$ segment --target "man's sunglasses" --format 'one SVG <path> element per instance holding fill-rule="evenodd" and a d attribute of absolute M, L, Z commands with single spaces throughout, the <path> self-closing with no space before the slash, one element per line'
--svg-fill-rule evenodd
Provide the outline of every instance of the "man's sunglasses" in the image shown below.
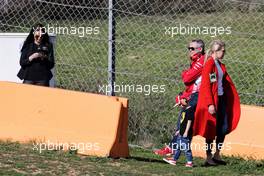
<path fill-rule="evenodd" d="M 187 47 L 188 50 L 191 50 L 193 51 L 197 48 L 191 47 Z"/>

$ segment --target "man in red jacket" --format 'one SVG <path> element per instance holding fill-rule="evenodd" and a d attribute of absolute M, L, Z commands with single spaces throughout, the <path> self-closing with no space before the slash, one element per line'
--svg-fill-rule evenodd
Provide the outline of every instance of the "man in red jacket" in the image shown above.
<path fill-rule="evenodd" d="M 164 148 L 157 150 L 154 151 L 155 154 L 163 156 L 166 155 L 171 155 L 173 152 L 174 144 L 176 144 L 177 138 L 177 136 L 182 134 L 185 133 L 180 131 L 180 125 L 181 125 L 180 121 L 182 113 L 185 112 L 186 116 L 193 117 L 195 112 L 201 80 L 201 74 L 204 62 L 205 53 L 204 52 L 204 48 L 205 46 L 203 41 L 199 39 L 195 40 L 193 40 L 190 42 L 188 47 L 189 55 L 191 61 L 190 68 L 182 72 L 182 78 L 183 82 L 185 85 L 185 89 L 183 93 L 181 93 L 175 98 L 176 102 L 176 106 L 178 106 L 182 107 L 179 113 L 178 121 L 177 122 L 176 131 L 171 141 L 168 146 L 165 146 Z M 192 130 L 192 127 L 189 129 Z"/>

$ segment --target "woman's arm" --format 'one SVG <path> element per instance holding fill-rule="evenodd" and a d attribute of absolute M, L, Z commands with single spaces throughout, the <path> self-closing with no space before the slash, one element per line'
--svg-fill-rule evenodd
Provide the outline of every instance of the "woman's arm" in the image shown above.
<path fill-rule="evenodd" d="M 47 60 L 48 68 L 51 69 L 53 68 L 55 64 L 54 59 L 54 54 L 53 45 L 51 44 L 49 44 L 49 49 L 48 56 Z"/>
<path fill-rule="evenodd" d="M 205 64 L 203 69 L 202 78 L 201 88 L 200 93 L 204 94 L 205 99 L 204 102 L 205 102 L 207 106 L 212 105 L 214 105 L 212 89 L 212 85 L 210 81 L 210 75 L 213 71 L 214 65 L 214 61 L 211 57 Z"/>
<path fill-rule="evenodd" d="M 31 53 L 28 52 L 30 52 L 29 49 L 30 48 L 29 45 L 25 47 L 21 52 L 20 63 L 21 67 L 24 67 L 31 64 L 29 58 L 29 57 Z"/>

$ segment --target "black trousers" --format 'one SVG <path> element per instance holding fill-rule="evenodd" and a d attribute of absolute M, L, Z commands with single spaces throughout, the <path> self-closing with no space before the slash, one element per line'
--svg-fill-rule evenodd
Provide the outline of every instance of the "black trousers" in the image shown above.
<path fill-rule="evenodd" d="M 224 140 L 228 130 L 227 116 L 226 113 L 226 107 L 223 96 L 218 96 L 218 105 L 216 115 L 216 149 L 220 151 L 223 145 Z M 206 139 L 207 150 L 206 151 L 207 154 L 211 154 L 213 145 L 213 140 Z"/>
<path fill-rule="evenodd" d="M 49 87 L 49 80 L 42 80 L 38 81 L 24 80 L 23 83 L 25 84 L 29 84 L 43 86 Z"/>

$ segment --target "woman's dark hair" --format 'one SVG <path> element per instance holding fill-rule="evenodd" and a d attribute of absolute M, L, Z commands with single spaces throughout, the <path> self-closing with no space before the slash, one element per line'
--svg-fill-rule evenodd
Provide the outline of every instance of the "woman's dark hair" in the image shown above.
<path fill-rule="evenodd" d="M 33 34 L 35 30 L 39 27 L 41 27 L 44 31 L 45 32 L 42 36 L 41 44 L 48 44 L 50 43 L 49 38 L 49 36 L 45 30 L 45 29 L 44 25 L 40 23 L 36 23 L 31 29 L 22 47 L 21 52 L 25 49 L 25 46 L 26 48 L 29 44 L 34 42 L 34 34 Z"/>

